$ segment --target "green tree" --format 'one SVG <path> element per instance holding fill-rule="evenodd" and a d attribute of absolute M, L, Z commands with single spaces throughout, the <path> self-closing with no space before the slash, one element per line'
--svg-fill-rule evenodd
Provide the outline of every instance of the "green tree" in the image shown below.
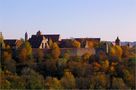
<path fill-rule="evenodd" d="M 6 71 L 4 71 L 0 73 L 1 74 L 0 83 L 0 87 L 1 85 L 0 89 L 25 89 L 25 83 L 23 79 L 19 76 L 15 74 L 10 72 L 11 71 L 4 70 Z"/>
<path fill-rule="evenodd" d="M 25 81 L 26 89 L 44 89 L 44 80 L 43 76 L 33 70 L 29 68 L 24 68 L 22 71 L 22 76 L 21 76 Z"/>

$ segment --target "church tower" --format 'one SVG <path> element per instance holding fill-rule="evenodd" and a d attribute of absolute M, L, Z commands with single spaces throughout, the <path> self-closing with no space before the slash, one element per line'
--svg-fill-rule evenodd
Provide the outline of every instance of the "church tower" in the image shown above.
<path fill-rule="evenodd" d="M 115 44 L 120 46 L 120 40 L 118 36 L 116 40 L 115 39 Z"/>
<path fill-rule="evenodd" d="M 39 30 L 36 35 L 38 36 L 42 35 L 41 31 Z"/>
<path fill-rule="evenodd" d="M 25 41 L 29 40 L 28 39 L 28 33 L 26 31 L 25 36 Z"/>

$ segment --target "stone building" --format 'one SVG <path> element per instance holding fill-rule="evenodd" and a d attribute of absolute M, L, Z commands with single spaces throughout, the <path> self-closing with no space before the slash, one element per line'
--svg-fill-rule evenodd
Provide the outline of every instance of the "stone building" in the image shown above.
<path fill-rule="evenodd" d="M 47 48 L 51 48 L 49 46 L 49 42 L 50 38 L 53 42 L 58 42 L 59 40 L 59 36 L 61 35 L 57 34 L 48 34 L 44 35 L 39 31 L 35 34 L 37 35 L 32 35 L 31 38 L 30 37 L 28 41 L 30 42 L 30 43 L 33 49 L 34 48 L 38 48 L 42 49 Z"/>

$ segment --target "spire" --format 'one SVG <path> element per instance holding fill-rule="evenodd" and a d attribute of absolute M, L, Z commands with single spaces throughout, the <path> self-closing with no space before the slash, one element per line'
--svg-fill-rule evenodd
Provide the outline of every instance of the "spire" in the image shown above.
<path fill-rule="evenodd" d="M 116 45 L 120 45 L 120 40 L 118 36 L 117 39 L 115 41 Z"/>
<path fill-rule="evenodd" d="M 25 41 L 29 40 L 28 39 L 28 33 L 26 31 L 25 36 Z"/>
<path fill-rule="evenodd" d="M 38 35 L 36 36 L 42 35 L 41 31 L 39 30 L 36 35 Z"/>

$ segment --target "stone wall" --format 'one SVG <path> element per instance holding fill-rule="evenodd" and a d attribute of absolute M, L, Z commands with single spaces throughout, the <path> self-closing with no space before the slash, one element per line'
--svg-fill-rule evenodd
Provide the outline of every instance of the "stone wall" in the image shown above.
<path fill-rule="evenodd" d="M 87 48 L 61 48 L 61 55 L 62 55 L 67 52 L 71 55 L 69 56 L 81 56 L 85 53 L 87 53 L 87 52 L 91 54 L 95 54 L 95 49 Z"/>
<path fill-rule="evenodd" d="M 62 48 L 60 49 L 61 51 L 61 55 L 64 55 L 64 53 L 69 53 L 70 56 L 81 56 L 86 53 L 88 52 L 89 53 L 94 55 L 95 53 L 95 49 L 91 48 L 93 49 L 89 48 Z M 42 52 L 46 54 L 47 52 L 47 54 L 50 53 L 50 49 L 41 49 L 44 51 Z M 33 48 L 33 52 L 34 56 L 37 55 L 38 48 L 37 50 L 37 48 Z"/>

